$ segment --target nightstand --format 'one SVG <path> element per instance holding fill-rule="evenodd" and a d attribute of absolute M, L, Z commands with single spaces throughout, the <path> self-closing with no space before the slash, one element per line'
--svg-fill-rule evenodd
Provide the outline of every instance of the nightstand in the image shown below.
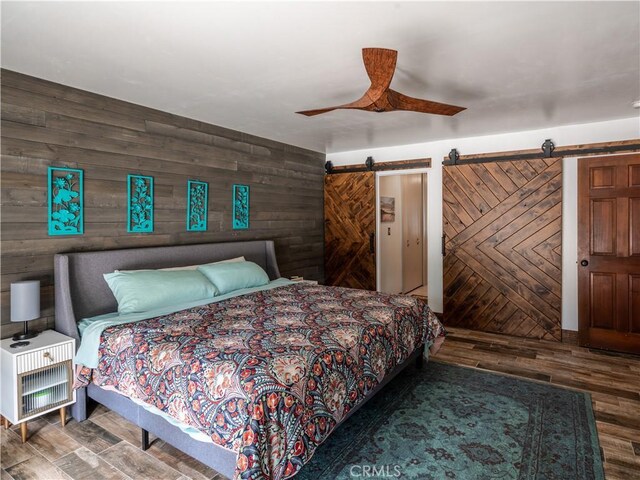
<path fill-rule="evenodd" d="M 15 348 L 10 346 L 17 342 L 10 338 L 0 341 L 0 354 L 2 389 L 0 396 L 0 411 L 4 420 L 4 427 L 8 429 L 8 423 L 20 424 L 23 444 L 27 438 L 27 421 L 55 410 L 59 408 L 62 426 L 66 424 L 66 407 L 75 402 L 75 392 L 72 387 L 73 383 L 73 359 L 75 352 L 75 340 L 52 330 L 48 330 L 29 340 L 29 345 Z"/>

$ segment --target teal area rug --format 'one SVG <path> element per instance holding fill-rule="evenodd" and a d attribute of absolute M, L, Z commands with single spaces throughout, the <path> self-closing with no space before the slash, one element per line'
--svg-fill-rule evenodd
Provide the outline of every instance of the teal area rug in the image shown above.
<path fill-rule="evenodd" d="M 431 361 L 422 370 L 410 366 L 334 432 L 295 478 L 299 480 L 338 479 L 387 479 L 392 478 L 430 480 L 531 479 L 604 479 L 603 469 L 590 395 L 544 384 Z"/>

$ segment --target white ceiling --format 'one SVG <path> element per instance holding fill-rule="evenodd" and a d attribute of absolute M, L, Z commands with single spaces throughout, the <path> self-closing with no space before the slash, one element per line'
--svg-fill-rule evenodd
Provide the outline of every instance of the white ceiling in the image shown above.
<path fill-rule="evenodd" d="M 479 2 L 363 3 L 238 3 L 2 2 L 2 67 L 196 119 L 323 152 L 334 152 L 637 116 L 630 103 L 640 98 L 640 2 L 500 3 Z M 398 67 L 391 87 L 409 95 L 469 107 L 453 118 L 407 112 L 374 113 L 355 111 L 337 111 L 309 119 L 293 112 L 354 101 L 365 91 L 369 83 L 361 59 L 361 48 L 371 46 L 398 49 Z"/>

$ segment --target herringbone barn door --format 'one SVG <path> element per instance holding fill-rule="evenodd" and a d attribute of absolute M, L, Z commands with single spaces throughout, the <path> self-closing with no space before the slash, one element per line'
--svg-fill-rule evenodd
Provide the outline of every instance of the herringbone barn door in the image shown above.
<path fill-rule="evenodd" d="M 363 172 L 361 173 L 348 173 L 325 175 L 324 207 L 325 217 L 325 280 L 327 285 L 341 286 L 371 290 L 376 290 L 375 232 L 376 228 L 375 195 L 375 172 Z"/>
<path fill-rule="evenodd" d="M 541 159 L 469 164 L 443 167 L 443 210 L 445 242 L 444 275 L 444 324 L 484 331 L 551 340 L 561 340 L 561 281 L 562 159 Z"/>

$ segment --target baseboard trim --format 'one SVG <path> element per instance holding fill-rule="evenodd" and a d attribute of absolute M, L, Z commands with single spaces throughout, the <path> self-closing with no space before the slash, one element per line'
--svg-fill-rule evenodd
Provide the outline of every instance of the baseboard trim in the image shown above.
<path fill-rule="evenodd" d="M 564 343 L 572 345 L 578 345 L 578 332 L 576 331 L 563 329 L 562 332 L 562 343 Z"/>

